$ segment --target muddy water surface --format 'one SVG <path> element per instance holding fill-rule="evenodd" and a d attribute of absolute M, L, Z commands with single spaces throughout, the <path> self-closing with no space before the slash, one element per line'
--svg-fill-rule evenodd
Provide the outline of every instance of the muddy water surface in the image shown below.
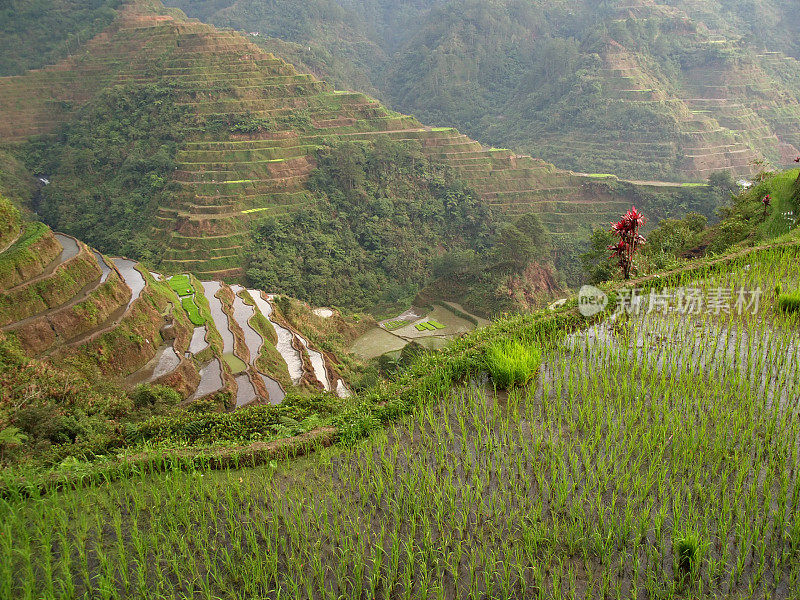
<path fill-rule="evenodd" d="M 120 258 L 114 258 L 113 261 L 123 278 L 125 282 L 132 291 L 131 298 L 127 306 L 130 307 L 133 302 L 140 296 L 142 291 L 146 285 L 146 281 L 142 275 L 135 267 L 136 261 Z M 104 273 L 103 277 L 106 278 L 107 274 L 104 267 Z"/>
<path fill-rule="evenodd" d="M 237 294 L 245 289 L 240 286 L 230 286 L 235 295 L 233 305 L 234 318 L 244 332 L 245 341 L 250 353 L 251 364 L 254 364 L 259 355 L 263 341 L 259 333 L 250 326 L 249 321 L 254 315 L 255 311 L 253 307 L 246 304 Z"/>
<path fill-rule="evenodd" d="M 248 290 L 262 314 L 269 319 L 275 329 L 278 341 L 276 347 L 278 351 L 286 362 L 291 379 L 294 384 L 298 384 L 303 374 L 302 367 L 302 361 L 299 353 L 292 345 L 292 341 L 293 337 L 291 332 L 277 323 L 272 318 L 272 306 L 261 294 L 258 290 Z"/>
<path fill-rule="evenodd" d="M 153 381 L 164 375 L 169 374 L 177 368 L 180 362 L 179 358 L 172 346 L 162 346 L 157 352 L 155 356 L 144 366 L 130 375 L 126 379 L 126 384 L 133 386 L 142 383 L 148 383 Z"/>
<path fill-rule="evenodd" d="M 236 407 L 239 408 L 254 401 L 257 397 L 256 391 L 247 374 L 248 373 L 243 373 L 235 378 L 238 388 L 236 398 Z"/>
<path fill-rule="evenodd" d="M 61 245 L 63 249 L 61 254 L 58 258 L 59 264 L 75 256 L 79 253 L 80 249 L 79 245 L 76 240 L 69 236 L 55 232 L 54 236 Z"/>
<path fill-rule="evenodd" d="M 223 311 L 221 301 L 215 295 L 221 287 L 220 282 L 201 282 L 204 290 L 204 294 L 209 303 L 213 321 L 223 340 L 223 354 L 232 353 L 234 346 L 234 338 L 229 328 L 227 315 Z"/>
<path fill-rule="evenodd" d="M 280 404 L 285 397 L 286 393 L 277 381 L 263 374 L 260 374 L 269 394 L 269 400 L 271 404 Z"/>
<path fill-rule="evenodd" d="M 206 340 L 207 330 L 207 326 L 201 326 L 194 329 L 192 338 L 188 350 L 192 354 L 197 354 L 209 346 Z"/>
<path fill-rule="evenodd" d="M 197 399 L 220 390 L 223 388 L 221 365 L 218 359 L 214 359 L 200 371 L 201 380 L 195 393 L 191 399 Z"/>
<path fill-rule="evenodd" d="M 307 340 L 298 334 L 298 338 L 308 353 L 311 361 L 313 371 L 315 376 L 323 384 L 325 391 L 330 391 L 331 387 L 325 367 L 324 356 L 319 352 L 311 348 Z"/>

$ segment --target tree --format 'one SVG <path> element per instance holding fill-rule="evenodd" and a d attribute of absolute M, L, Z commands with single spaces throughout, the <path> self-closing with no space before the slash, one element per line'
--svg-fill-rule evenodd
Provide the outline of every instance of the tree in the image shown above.
<path fill-rule="evenodd" d="M 550 246 L 550 242 L 548 233 L 541 221 L 540 217 L 534 213 L 528 213 L 521 216 L 515 223 L 516 228 L 523 232 L 528 236 L 532 243 L 538 250 L 538 255 L 541 256 L 545 255 Z"/>
<path fill-rule="evenodd" d="M 532 239 L 525 233 L 512 224 L 508 224 L 499 231 L 494 250 L 495 265 L 501 269 L 512 271 L 520 271 L 538 256 L 538 249 Z"/>
<path fill-rule="evenodd" d="M 617 257 L 625 280 L 630 279 L 634 264 L 634 257 L 640 245 L 645 244 L 645 238 L 639 234 L 639 230 L 646 222 L 645 217 L 633 206 L 618 222 L 612 225 L 611 231 L 618 239 L 616 243 L 608 245 L 608 249 L 612 251 L 612 258 Z"/>
<path fill-rule="evenodd" d="M 606 229 L 599 228 L 592 231 L 589 240 L 589 247 L 588 251 L 580 255 L 580 259 L 583 270 L 588 278 L 588 283 L 595 284 L 611 279 L 614 271 L 612 263 L 608 255 L 608 246 L 612 244 L 613 240 L 613 236 L 610 231 Z"/>

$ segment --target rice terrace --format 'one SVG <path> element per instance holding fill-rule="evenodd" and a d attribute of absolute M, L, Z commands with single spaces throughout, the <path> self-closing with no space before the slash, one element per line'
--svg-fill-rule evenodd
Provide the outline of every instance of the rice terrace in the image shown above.
<path fill-rule="evenodd" d="M 0 15 L 0 600 L 112 599 L 273 600 L 707 599 L 800 600 L 800 48 L 787 0 L 575 2 L 322 0 L 261 2 L 254 0 L 14 0 Z"/>

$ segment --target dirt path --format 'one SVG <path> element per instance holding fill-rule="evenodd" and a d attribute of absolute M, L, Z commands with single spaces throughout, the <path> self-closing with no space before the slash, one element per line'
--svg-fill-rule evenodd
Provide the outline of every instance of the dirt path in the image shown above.
<path fill-rule="evenodd" d="M 625 183 L 643 186 L 662 187 L 689 187 L 701 184 L 706 186 L 706 182 L 675 182 L 648 180 L 635 180 L 623 179 L 611 174 L 607 177 L 599 177 L 595 174 L 579 172 L 570 172 L 574 175 L 600 181 L 608 179 L 613 179 Z"/>
<path fill-rule="evenodd" d="M 1 249 L 0 250 L 0 254 L 4 253 L 6 251 L 12 246 L 19 241 L 23 233 L 23 229 L 21 226 L 20 230 L 15 238 L 10 241 L 6 246 Z"/>

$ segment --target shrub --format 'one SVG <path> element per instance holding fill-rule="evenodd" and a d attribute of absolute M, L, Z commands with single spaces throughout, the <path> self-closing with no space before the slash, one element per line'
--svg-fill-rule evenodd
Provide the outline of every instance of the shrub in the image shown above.
<path fill-rule="evenodd" d="M 136 386 L 130 394 L 131 399 L 137 408 L 152 407 L 169 407 L 174 406 L 180 403 L 181 397 L 179 393 L 168 386 L 158 385 L 141 384 Z"/>
<path fill-rule="evenodd" d="M 541 366 L 541 354 L 539 349 L 530 344 L 526 344 L 516 340 L 500 340 L 493 343 L 487 348 L 485 359 L 487 368 L 496 385 L 506 388 L 524 384 L 531 380 Z"/>

